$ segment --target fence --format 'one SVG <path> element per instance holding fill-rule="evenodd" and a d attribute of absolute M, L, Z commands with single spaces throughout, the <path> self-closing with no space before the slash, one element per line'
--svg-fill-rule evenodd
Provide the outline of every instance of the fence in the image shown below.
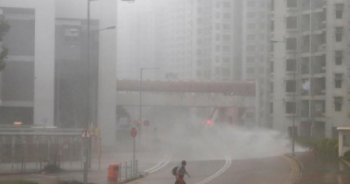
<path fill-rule="evenodd" d="M 135 164 L 133 164 L 133 161 L 121 162 L 119 165 L 119 179 L 118 177 L 119 182 L 120 182 L 132 179 L 138 177 L 138 162 L 136 159 Z"/>
<path fill-rule="evenodd" d="M 56 163 L 63 167 L 78 168 L 82 168 L 82 151 L 83 145 L 80 136 L 82 130 L 78 129 L 64 129 L 30 128 L 16 128 L 0 127 L 0 172 L 37 171 L 42 170 L 45 165 L 49 163 Z"/>

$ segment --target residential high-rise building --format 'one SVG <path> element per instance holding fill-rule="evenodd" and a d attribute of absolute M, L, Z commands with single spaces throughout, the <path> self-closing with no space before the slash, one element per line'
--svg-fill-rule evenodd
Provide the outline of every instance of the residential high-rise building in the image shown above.
<path fill-rule="evenodd" d="M 349 97 L 348 93 L 349 85 L 349 65 L 346 61 L 349 57 L 349 35 L 348 14 L 350 2 L 346 1 L 312 0 L 288 0 L 284 1 L 274 0 L 271 7 L 272 23 L 272 45 L 273 49 L 271 53 L 272 57 L 271 61 L 272 89 L 271 113 L 273 114 L 273 127 L 282 131 L 292 133 L 293 120 L 296 126 L 295 132 L 303 136 L 329 137 L 337 135 L 336 126 L 349 126 Z"/>
<path fill-rule="evenodd" d="M 271 21 L 270 16 L 270 0 L 251 0 L 247 1 L 243 1 L 241 6 L 243 11 L 242 40 L 242 76 L 243 80 L 257 81 L 257 104 L 255 117 L 257 120 L 257 124 L 263 127 L 271 127 L 271 124 L 269 108 L 270 103 L 269 86 L 270 75 L 268 71 L 268 66 L 270 54 L 269 46 L 270 44 L 270 29 L 269 25 Z"/>
<path fill-rule="evenodd" d="M 194 5 L 196 8 L 194 20 L 195 24 L 194 28 L 195 34 L 194 33 L 195 51 L 194 56 L 196 72 L 196 79 L 205 80 L 232 80 L 236 71 L 241 69 L 234 68 L 234 62 L 240 62 L 235 60 L 234 53 L 235 44 L 240 44 L 234 42 L 236 37 L 238 34 L 234 32 L 234 27 L 238 25 L 234 21 L 234 17 L 240 12 L 235 12 L 236 1 L 232 1 L 228 0 L 224 1 L 216 1 L 205 0 L 201 1 L 195 1 Z"/>
<path fill-rule="evenodd" d="M 130 17 L 124 15 L 118 27 L 119 38 L 118 57 L 118 78 L 139 78 L 136 71 L 141 67 L 150 66 L 160 67 L 162 70 L 150 72 L 151 73 L 158 73 L 155 78 L 165 79 L 194 80 L 241 80 L 241 38 L 242 26 L 240 0 L 205 0 L 201 1 L 189 0 L 170 0 L 168 1 L 144 1 L 138 9 L 137 17 L 135 14 L 136 8 L 128 10 L 121 7 L 121 9 L 126 15 L 130 13 Z M 145 28 L 153 30 L 153 32 L 141 31 Z M 143 55 L 142 52 L 154 54 L 147 54 Z M 147 11 L 147 9 L 152 9 L 155 11 Z M 141 52 L 139 46 L 143 47 Z"/>

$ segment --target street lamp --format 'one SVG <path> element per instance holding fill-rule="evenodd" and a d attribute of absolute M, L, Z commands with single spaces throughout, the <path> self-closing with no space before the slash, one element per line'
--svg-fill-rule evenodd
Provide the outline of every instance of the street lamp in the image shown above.
<path fill-rule="evenodd" d="M 294 67 L 293 77 L 295 92 L 293 93 L 293 97 L 294 109 L 292 119 L 292 132 L 291 130 L 292 138 L 292 155 L 294 158 L 295 154 L 295 120 L 297 113 L 297 104 L 296 100 L 297 90 L 297 81 L 296 79 L 298 70 L 297 53 L 297 44 L 294 49 L 294 58 L 295 62 Z M 271 42 L 272 44 L 277 43 L 286 43 L 285 41 L 281 41 L 271 40 Z"/>
<path fill-rule="evenodd" d="M 154 68 L 140 68 L 140 80 L 139 97 L 139 120 L 137 120 L 141 123 L 138 124 L 139 128 L 139 139 L 141 139 L 141 129 L 142 125 L 141 127 L 142 121 L 142 96 L 143 82 L 142 84 L 143 78 L 143 71 L 146 70 L 157 70 L 160 68 L 156 67 L 152 67 Z M 135 137 L 133 139 L 133 163 L 134 165 L 132 166 L 135 166 Z"/>

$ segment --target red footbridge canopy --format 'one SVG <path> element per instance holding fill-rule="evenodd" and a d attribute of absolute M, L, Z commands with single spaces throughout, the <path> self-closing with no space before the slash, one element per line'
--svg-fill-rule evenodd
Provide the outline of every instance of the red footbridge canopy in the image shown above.
<path fill-rule="evenodd" d="M 255 96 L 255 82 L 222 81 L 218 82 L 212 81 L 208 82 L 204 81 L 176 81 L 166 80 L 162 81 L 152 80 L 142 80 L 142 91 L 149 92 L 162 92 L 185 93 L 221 93 L 226 95 L 243 96 Z M 140 91 L 140 80 L 117 80 L 117 91 Z"/>

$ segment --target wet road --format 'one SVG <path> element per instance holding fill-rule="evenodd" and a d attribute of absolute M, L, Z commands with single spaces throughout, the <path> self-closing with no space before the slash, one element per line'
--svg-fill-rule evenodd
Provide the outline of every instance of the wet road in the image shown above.
<path fill-rule="evenodd" d="M 303 171 L 302 176 L 298 184 L 350 184 L 350 170 L 348 166 L 343 162 L 337 158 L 328 157 L 324 156 L 307 154 L 297 154 L 297 157 L 303 165 Z"/>
<path fill-rule="evenodd" d="M 268 158 L 255 159 L 224 161 L 226 160 L 208 161 L 197 161 L 193 162 L 189 161 L 186 168 L 192 178 L 185 177 L 187 184 L 258 184 L 285 184 L 290 183 L 289 180 L 293 177 L 294 165 L 288 158 L 282 157 L 272 157 Z M 162 170 L 150 175 L 143 179 L 136 181 L 130 183 L 132 184 L 157 184 L 174 183 L 175 179 L 171 172 L 172 168 L 177 165 L 173 163 L 162 169 Z"/>

